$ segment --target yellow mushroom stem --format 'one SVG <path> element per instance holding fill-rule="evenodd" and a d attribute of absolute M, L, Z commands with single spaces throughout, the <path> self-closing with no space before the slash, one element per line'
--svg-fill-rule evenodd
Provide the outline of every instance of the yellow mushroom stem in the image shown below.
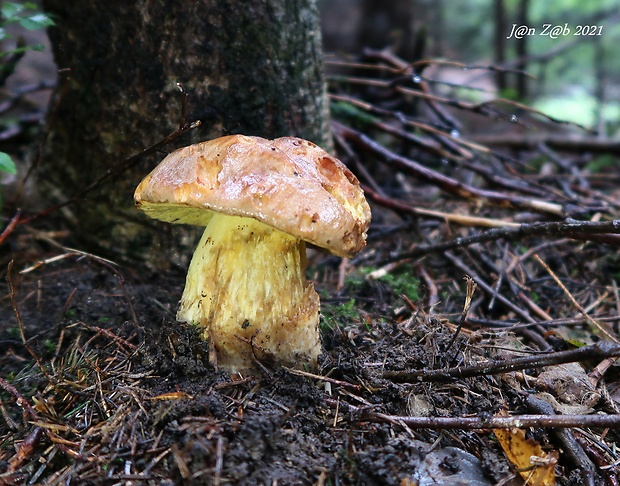
<path fill-rule="evenodd" d="M 255 366 L 254 356 L 261 358 L 273 358 L 285 365 L 314 367 L 321 348 L 318 330 L 319 310 L 319 298 L 312 284 L 305 279 L 306 259 L 304 242 L 251 218 L 223 215 L 216 212 L 209 222 L 190 263 L 184 291 L 176 320 L 195 324 L 200 327 L 203 338 L 208 339 L 216 354 L 218 366 L 233 372 L 248 370 Z"/>

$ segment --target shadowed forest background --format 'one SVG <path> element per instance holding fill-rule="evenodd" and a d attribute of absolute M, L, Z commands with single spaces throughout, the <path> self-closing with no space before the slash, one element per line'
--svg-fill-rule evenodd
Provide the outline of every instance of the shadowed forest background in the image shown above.
<path fill-rule="evenodd" d="M 364 48 L 390 49 L 400 56 L 411 61 L 429 58 L 458 62 L 474 66 L 490 66 L 529 73 L 529 77 L 514 73 L 474 71 L 439 66 L 437 80 L 478 89 L 468 91 L 468 96 L 478 101 L 497 96 L 524 101 L 550 115 L 600 130 L 607 135 L 617 131 L 618 109 L 617 101 L 618 65 L 612 50 L 618 36 L 618 3 L 611 0 L 587 4 L 562 0 L 546 2 L 493 0 L 489 1 L 437 2 L 430 1 L 394 2 L 390 7 L 381 2 L 340 0 L 332 2 L 321 2 L 324 43 L 326 52 L 356 55 Z M 518 39 L 510 34 L 514 25 L 534 28 L 535 32 Z M 596 28 L 579 29 L 578 25 Z M 570 29 L 553 30 L 558 26 Z M 450 85 L 439 88 L 446 91 Z"/>

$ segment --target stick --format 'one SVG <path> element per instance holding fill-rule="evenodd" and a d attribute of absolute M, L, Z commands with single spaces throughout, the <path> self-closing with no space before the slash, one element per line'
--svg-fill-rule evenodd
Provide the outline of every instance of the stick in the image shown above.
<path fill-rule="evenodd" d="M 453 195 L 477 202 L 484 202 L 505 207 L 524 209 L 560 216 L 564 215 L 564 209 L 562 205 L 542 200 L 508 195 L 494 191 L 480 189 L 463 183 L 457 180 L 435 171 L 413 160 L 394 153 L 363 133 L 334 122 L 333 124 L 335 131 L 339 132 L 345 139 L 350 140 L 382 159 L 389 165 L 399 167 L 416 177 L 434 185 L 446 192 Z"/>
<path fill-rule="evenodd" d="M 581 240 L 597 240 L 596 236 L 610 237 L 620 235 L 620 220 L 607 221 L 603 222 L 579 220 L 568 218 L 558 222 L 539 222 L 514 226 L 507 225 L 500 228 L 495 228 L 467 237 L 461 237 L 445 242 L 429 245 L 421 245 L 410 251 L 404 252 L 388 259 L 384 263 L 403 259 L 416 258 L 429 253 L 441 253 L 452 249 L 465 247 L 477 243 L 493 241 L 501 239 L 518 240 L 535 236 L 548 236 L 569 237 Z M 615 240 L 616 244 L 620 244 L 620 240 Z"/>
<path fill-rule="evenodd" d="M 544 134 L 540 135 L 525 134 L 527 135 L 518 134 L 520 135 L 487 135 L 473 136 L 472 140 L 485 145 L 499 146 L 516 149 L 534 149 L 539 148 L 542 144 L 555 149 L 573 152 L 582 152 L 611 153 L 616 154 L 620 153 L 620 140 L 616 139 L 576 136 Z"/>
<path fill-rule="evenodd" d="M 549 274 L 569 299 L 573 305 L 583 316 L 588 322 L 597 328 L 609 339 L 617 343 L 620 341 L 608 331 L 598 322 L 591 317 L 589 315 L 577 301 L 547 264 L 535 253 L 532 256 Z"/>
<path fill-rule="evenodd" d="M 127 158 L 108 169 L 104 174 L 63 202 L 56 204 L 34 215 L 19 220 L 18 224 L 26 224 L 46 216 L 56 211 L 77 201 L 84 195 L 97 187 L 108 179 L 119 174 L 133 166 L 144 157 L 153 153 L 161 147 L 165 145 L 187 132 L 201 125 L 199 120 L 183 126 L 162 140 L 139 152 Z"/>
<path fill-rule="evenodd" d="M 15 290 L 12 278 L 12 269 L 14 261 L 12 259 L 8 265 L 6 278 L 9 288 L 10 300 L 18 325 L 23 345 L 35 361 L 46 379 L 51 383 L 55 383 L 55 381 L 49 374 L 45 368 L 39 356 L 35 352 L 28 342 L 25 332 L 25 326 L 21 314 L 17 305 L 17 301 L 15 293 Z"/>
<path fill-rule="evenodd" d="M 398 213 L 405 212 L 417 216 L 422 216 L 443 221 L 447 221 L 466 226 L 478 226 L 494 228 L 520 228 L 521 224 L 513 222 L 496 219 L 466 215 L 455 214 L 415 207 L 391 198 L 384 196 L 367 186 L 362 185 L 365 195 L 370 199 L 385 207 L 393 210 Z"/>
<path fill-rule="evenodd" d="M 613 342 L 601 342 L 585 346 L 573 350 L 549 353 L 533 356 L 514 358 L 501 361 L 497 360 L 483 362 L 473 366 L 452 368 L 444 370 L 392 371 L 384 371 L 383 377 L 398 381 L 415 382 L 449 382 L 460 379 L 484 375 L 500 374 L 530 368 L 539 368 L 545 366 L 562 364 L 592 359 L 601 359 L 620 356 L 620 344 Z"/>
<path fill-rule="evenodd" d="M 598 415 L 546 415 L 534 414 L 518 415 L 507 417 L 417 417 L 393 415 L 370 411 L 347 403 L 340 400 L 338 406 L 342 412 L 351 412 L 355 414 L 360 414 L 356 418 L 360 421 L 390 422 L 396 425 L 405 425 L 413 428 L 446 430 L 447 429 L 475 430 L 486 429 L 526 428 L 531 427 L 554 428 L 592 427 L 601 428 L 620 428 L 620 414 Z M 337 400 L 326 398 L 326 403 L 334 408 L 337 404 Z"/>
<path fill-rule="evenodd" d="M 5 228 L 0 235 L 0 246 L 12 232 L 13 230 L 19 222 L 21 215 L 21 211 L 19 208 L 9 223 Z"/>

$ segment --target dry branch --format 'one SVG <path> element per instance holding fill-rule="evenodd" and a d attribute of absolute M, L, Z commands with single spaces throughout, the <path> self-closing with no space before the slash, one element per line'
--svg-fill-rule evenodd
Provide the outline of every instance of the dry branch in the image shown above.
<path fill-rule="evenodd" d="M 555 431 L 554 434 L 561 444 L 563 452 L 579 469 L 587 471 L 594 471 L 594 465 L 588 457 L 573 435 L 571 431 L 563 428 Z M 552 416 L 556 415 L 552 405 L 548 402 L 528 393 L 525 400 L 530 412 Z"/>
<path fill-rule="evenodd" d="M 600 342 L 595 344 L 581 347 L 573 350 L 549 353 L 540 355 L 501 360 L 488 361 L 471 366 L 451 368 L 446 370 L 393 371 L 387 371 L 383 373 L 384 377 L 394 380 L 412 382 L 450 382 L 455 380 L 477 376 L 506 373 L 531 368 L 562 364 L 593 359 L 601 359 L 620 356 L 620 344 L 609 342 Z"/>
<path fill-rule="evenodd" d="M 572 428 L 577 427 L 620 428 L 620 414 L 598 415 L 548 415 L 536 414 L 516 415 L 508 417 L 491 416 L 485 417 L 436 417 L 402 416 L 370 411 L 363 407 L 357 407 L 341 400 L 326 399 L 326 403 L 332 407 L 338 406 L 341 412 L 349 412 L 356 421 L 387 422 L 397 425 L 410 427 L 414 429 L 460 430 L 477 430 L 538 427 L 545 428 Z"/>
<path fill-rule="evenodd" d="M 580 240 L 588 240 L 620 245 L 620 220 L 604 221 L 605 222 L 578 220 L 568 218 L 563 221 L 555 222 L 539 222 L 515 226 L 507 223 L 505 227 L 490 229 L 468 237 L 459 237 L 449 241 L 430 245 L 421 245 L 411 250 L 389 258 L 389 262 L 403 259 L 416 258 L 429 253 L 438 253 L 457 248 L 463 248 L 473 244 L 494 241 L 501 239 L 506 239 L 512 241 L 521 241 L 526 238 L 537 236 L 550 237 L 567 237 Z M 404 209 L 402 203 L 398 209 Z"/>
<path fill-rule="evenodd" d="M 404 157 L 393 152 L 363 133 L 335 122 L 334 130 L 346 139 L 350 141 L 383 160 L 388 165 L 394 166 L 405 171 L 411 175 L 434 185 L 452 195 L 470 200 L 475 203 L 486 203 L 514 209 L 524 209 L 560 217 L 566 213 L 563 205 L 546 201 L 505 194 L 493 191 L 481 189 L 471 186 L 435 171 L 411 159 Z"/>
<path fill-rule="evenodd" d="M 564 135 L 542 134 L 499 134 L 497 135 L 482 135 L 470 137 L 472 140 L 478 143 L 489 146 L 499 146 L 512 149 L 529 150 L 535 150 L 542 144 L 546 145 L 560 151 L 605 153 L 620 154 L 620 140 L 603 138 Z"/>
<path fill-rule="evenodd" d="M 378 203 L 384 207 L 391 209 L 398 213 L 403 213 L 446 221 L 466 226 L 476 226 L 497 228 L 512 227 L 520 227 L 521 225 L 517 223 L 495 219 L 465 215 L 448 213 L 421 208 L 412 206 L 394 199 L 381 195 L 369 187 L 362 185 L 365 195 L 370 199 Z"/>

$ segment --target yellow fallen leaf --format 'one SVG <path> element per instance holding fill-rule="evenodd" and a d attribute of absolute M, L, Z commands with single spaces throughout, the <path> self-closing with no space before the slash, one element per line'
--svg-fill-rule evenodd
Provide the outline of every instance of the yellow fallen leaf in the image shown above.
<path fill-rule="evenodd" d="M 556 486 L 554 468 L 557 462 L 558 454 L 554 451 L 546 453 L 536 441 L 532 439 L 526 439 L 524 430 L 520 429 L 492 429 L 507 457 L 516 468 L 528 486 Z"/>

